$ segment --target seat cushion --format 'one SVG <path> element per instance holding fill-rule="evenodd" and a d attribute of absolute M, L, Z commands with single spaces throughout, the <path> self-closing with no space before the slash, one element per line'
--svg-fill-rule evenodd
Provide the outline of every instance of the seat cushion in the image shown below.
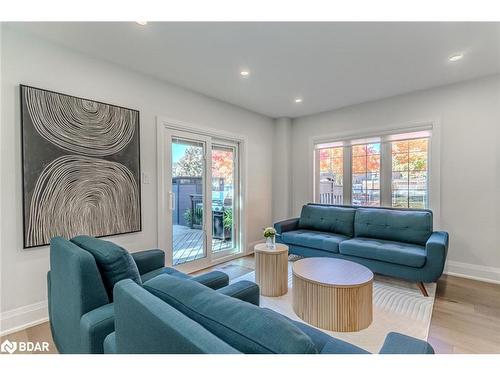
<path fill-rule="evenodd" d="M 113 300 L 113 288 L 116 283 L 124 279 L 130 279 L 142 286 L 141 278 L 137 266 L 132 257 L 127 250 L 111 242 L 88 236 L 78 236 L 71 239 L 72 242 L 93 255 L 101 275 L 102 279 L 110 300 Z"/>
<path fill-rule="evenodd" d="M 167 275 L 160 275 L 143 284 L 146 289 L 184 314 L 201 325 L 227 343 L 243 353 L 257 353 L 264 354 L 268 353 L 285 354 L 317 353 L 315 346 L 309 337 L 280 314 L 222 294 L 192 280 L 185 280 Z"/>
<path fill-rule="evenodd" d="M 431 235 L 433 231 L 433 221 L 432 212 L 427 210 L 403 210 L 370 208 L 358 208 L 356 212 L 354 223 L 355 233 L 355 237 L 375 238 L 385 240 L 410 243 L 424 246 Z"/>
<path fill-rule="evenodd" d="M 332 233 L 308 230 L 302 229 L 286 232 L 281 235 L 281 241 L 286 244 L 307 247 L 337 253 L 339 252 L 339 242 L 349 239 L 349 237 L 342 235 Z"/>
<path fill-rule="evenodd" d="M 346 207 L 327 206 L 315 205 L 304 205 L 302 209 L 298 225 L 298 229 L 305 229 L 324 232 L 329 232 L 351 237 L 354 235 L 354 219 L 356 210 L 354 208 Z"/>
<path fill-rule="evenodd" d="M 425 248 L 421 246 L 406 243 L 383 240 L 368 238 L 354 238 L 342 242 L 339 247 L 340 253 L 344 255 L 354 256 L 364 258 L 413 267 L 421 267 L 425 264 L 426 258 Z"/>

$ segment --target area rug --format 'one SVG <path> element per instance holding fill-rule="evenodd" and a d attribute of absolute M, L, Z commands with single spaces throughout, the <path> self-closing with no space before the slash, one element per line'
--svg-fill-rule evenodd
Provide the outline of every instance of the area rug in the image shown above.
<path fill-rule="evenodd" d="M 373 322 L 369 327 L 360 331 L 348 333 L 323 330 L 325 333 L 353 344 L 373 353 L 378 353 L 383 344 L 386 335 L 390 332 L 397 332 L 421 339 L 427 340 L 435 297 L 436 283 L 426 284 L 429 297 L 424 297 L 421 293 L 416 284 L 377 275 L 374 280 L 373 291 Z M 291 266 L 293 262 L 289 262 L 288 283 L 288 294 L 278 297 L 269 297 L 261 296 L 260 305 L 271 309 L 292 319 L 302 321 L 294 312 L 292 306 L 292 295 L 293 291 Z M 232 283 L 242 280 L 255 281 L 255 273 L 251 272 L 232 280 Z"/>

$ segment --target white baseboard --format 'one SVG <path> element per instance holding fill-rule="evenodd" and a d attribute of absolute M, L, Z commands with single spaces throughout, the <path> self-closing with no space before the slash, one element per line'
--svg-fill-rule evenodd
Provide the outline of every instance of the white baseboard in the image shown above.
<path fill-rule="evenodd" d="M 447 261 L 444 273 L 448 275 L 471 279 L 491 283 L 500 284 L 500 268 L 480 265 L 474 264 L 465 263 L 454 261 Z"/>
<path fill-rule="evenodd" d="M 48 321 L 48 305 L 47 301 L 42 301 L 37 303 L 25 306 L 4 312 L 0 314 L 0 335 L 5 335 L 19 331 Z"/>

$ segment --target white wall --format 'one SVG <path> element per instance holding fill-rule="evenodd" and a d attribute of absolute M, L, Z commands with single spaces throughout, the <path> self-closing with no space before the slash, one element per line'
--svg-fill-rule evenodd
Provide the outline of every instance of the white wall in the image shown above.
<path fill-rule="evenodd" d="M 292 128 L 292 166 L 292 212 L 298 214 L 302 205 L 312 200 L 312 182 L 310 178 L 309 147 L 312 137 L 363 130 L 367 131 L 392 125 L 396 127 L 425 120 L 438 120 L 441 129 L 440 156 L 441 185 L 440 204 L 440 227 L 450 233 L 450 245 L 447 272 L 488 279 L 500 282 L 500 76 L 496 75 L 476 80 L 357 105 L 333 111 L 295 119 Z"/>
<path fill-rule="evenodd" d="M 291 213 L 291 150 L 292 120 L 289 118 L 279 118 L 275 120 L 274 134 L 273 155 L 272 165 L 273 175 L 272 183 L 273 199 L 272 211 L 273 222 L 279 221 L 290 217 Z"/>
<path fill-rule="evenodd" d="M 156 116 L 158 115 L 241 135 L 247 139 L 247 200 L 246 224 L 247 243 L 261 239 L 261 228 L 271 223 L 271 168 L 264 168 L 272 158 L 272 137 L 273 121 L 266 117 L 174 86 L 162 83 L 155 79 L 59 47 L 10 30 L 4 26 L 2 31 L 1 64 L 1 126 L 2 130 L 1 147 L 2 208 L 1 245 L 1 293 L 2 331 L 31 320 L 41 319 L 46 312 L 46 273 L 49 268 L 49 252 L 47 247 L 23 250 L 22 231 L 22 194 L 19 84 L 26 84 L 140 110 L 141 136 L 141 169 L 151 175 L 152 184 L 142 184 L 142 203 L 143 229 L 140 233 L 111 237 L 110 239 L 133 251 L 157 247 L 156 176 Z"/>

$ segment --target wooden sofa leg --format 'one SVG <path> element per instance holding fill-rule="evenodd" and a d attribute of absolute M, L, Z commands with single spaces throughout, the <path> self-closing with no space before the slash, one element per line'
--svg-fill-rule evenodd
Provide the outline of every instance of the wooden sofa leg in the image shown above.
<path fill-rule="evenodd" d="M 428 295 L 427 291 L 423 282 L 418 282 L 417 284 L 420 290 L 425 297 L 428 297 Z"/>

